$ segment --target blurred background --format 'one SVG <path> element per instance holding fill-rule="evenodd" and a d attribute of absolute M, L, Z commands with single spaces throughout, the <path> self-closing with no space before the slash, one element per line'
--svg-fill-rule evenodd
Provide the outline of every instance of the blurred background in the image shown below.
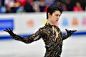
<path fill-rule="evenodd" d="M 47 8 L 51 5 L 55 5 L 63 7 L 62 8 L 63 12 L 59 20 L 55 25 L 59 27 L 64 35 L 66 33 L 65 29 L 73 30 L 77 30 L 77 32 L 75 32 L 72 36 L 67 39 L 63 41 L 63 45 L 61 57 L 86 57 L 86 0 L 0 0 L 0 57 L 44 57 L 46 49 L 45 50 L 45 45 L 43 40 L 41 39 L 30 44 L 26 44 L 20 41 L 19 41 L 12 39 L 8 33 L 3 31 L 4 30 L 6 30 L 4 29 L 11 27 L 9 28 L 13 29 L 13 32 L 18 35 L 25 37 L 27 37 L 35 33 L 39 28 L 44 26 L 47 20 L 46 17 Z"/>

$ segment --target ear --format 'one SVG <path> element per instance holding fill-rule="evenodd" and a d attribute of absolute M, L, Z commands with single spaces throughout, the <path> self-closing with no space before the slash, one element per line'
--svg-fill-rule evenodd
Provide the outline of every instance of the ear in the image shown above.
<path fill-rule="evenodd" d="M 52 17 L 51 16 L 50 12 L 49 14 L 48 12 L 48 18 Z"/>

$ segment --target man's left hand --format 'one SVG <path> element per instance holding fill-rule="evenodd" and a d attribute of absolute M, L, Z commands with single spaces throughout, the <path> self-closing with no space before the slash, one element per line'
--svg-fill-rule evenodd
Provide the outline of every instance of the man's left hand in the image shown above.
<path fill-rule="evenodd" d="M 73 33 L 77 31 L 78 30 L 69 30 L 65 29 L 67 33 L 73 34 Z"/>

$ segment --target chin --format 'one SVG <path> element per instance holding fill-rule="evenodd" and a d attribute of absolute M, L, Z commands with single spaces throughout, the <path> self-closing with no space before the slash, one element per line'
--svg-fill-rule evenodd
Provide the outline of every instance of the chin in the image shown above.
<path fill-rule="evenodd" d="M 56 24 L 58 22 L 53 22 Z"/>

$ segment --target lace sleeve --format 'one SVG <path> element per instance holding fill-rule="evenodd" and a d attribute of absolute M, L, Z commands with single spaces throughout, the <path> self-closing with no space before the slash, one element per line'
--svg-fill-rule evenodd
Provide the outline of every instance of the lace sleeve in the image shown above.
<path fill-rule="evenodd" d="M 14 36 L 11 36 L 13 39 L 21 41 L 26 43 L 30 43 L 34 41 L 36 41 L 40 39 L 42 34 L 42 29 L 40 29 L 34 34 L 33 34 L 26 38 L 27 37 L 23 37 L 15 34 Z"/>

